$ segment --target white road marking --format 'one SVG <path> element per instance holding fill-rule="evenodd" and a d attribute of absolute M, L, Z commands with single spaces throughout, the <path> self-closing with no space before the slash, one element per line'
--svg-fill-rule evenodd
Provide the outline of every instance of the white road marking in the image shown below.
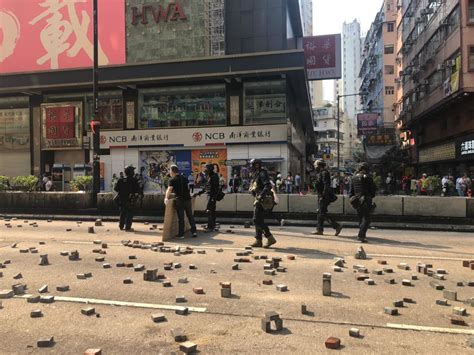
<path fill-rule="evenodd" d="M 444 333 L 455 334 L 461 334 L 474 335 L 474 330 L 470 329 L 443 328 L 437 327 L 419 326 L 415 325 L 397 324 L 387 323 L 387 327 L 389 328 L 407 330 L 425 331 L 432 332 Z"/>
<path fill-rule="evenodd" d="M 86 298 L 67 297 L 59 296 L 54 296 L 54 301 L 77 303 L 104 305 L 118 306 L 138 308 L 156 309 L 169 310 L 176 310 L 182 308 L 182 306 L 165 305 L 144 303 L 128 302 L 123 301 L 105 300 Z M 201 307 L 191 307 L 183 306 L 187 307 L 190 312 L 203 313 L 207 312 L 207 308 Z M 22 295 L 20 296 L 15 296 L 15 298 L 26 298 L 32 295 Z"/>

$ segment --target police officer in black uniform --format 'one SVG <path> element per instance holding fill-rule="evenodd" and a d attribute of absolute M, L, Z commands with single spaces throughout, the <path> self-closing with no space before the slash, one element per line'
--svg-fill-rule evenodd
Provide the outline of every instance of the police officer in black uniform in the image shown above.
<path fill-rule="evenodd" d="M 141 193 L 141 190 L 137 180 L 134 176 L 135 167 L 131 166 L 127 166 L 124 171 L 126 176 L 120 178 L 113 189 L 118 193 L 116 200 L 120 209 L 120 219 L 119 226 L 120 230 L 132 231 L 133 215 L 133 211 L 135 207 L 138 197 Z"/>
<path fill-rule="evenodd" d="M 371 222 L 371 215 L 376 205 L 372 202 L 376 192 L 376 186 L 370 173 L 370 166 L 366 163 L 362 163 L 359 167 L 358 171 L 352 179 L 350 194 L 350 201 L 352 206 L 357 210 L 359 221 L 359 229 L 358 238 L 362 243 L 367 243 L 366 234 Z"/>
<path fill-rule="evenodd" d="M 206 184 L 204 189 L 200 192 L 193 195 L 193 197 L 201 195 L 206 192 L 208 199 L 206 210 L 208 217 L 208 222 L 204 232 L 213 232 L 216 228 L 216 208 L 217 196 L 219 192 L 219 176 L 214 171 L 214 165 L 210 163 L 205 165 Z"/>
<path fill-rule="evenodd" d="M 335 236 L 339 235 L 343 227 L 335 221 L 332 217 L 328 215 L 328 206 L 338 198 L 334 193 L 331 187 L 331 176 L 329 171 L 326 167 L 326 163 L 322 160 L 317 160 L 314 165 L 317 173 L 316 180 L 316 188 L 318 196 L 318 203 L 319 207 L 317 221 L 317 230 L 311 233 L 317 235 L 324 235 L 324 221 L 327 220 L 335 230 Z"/>
<path fill-rule="evenodd" d="M 255 198 L 253 220 L 255 227 L 255 237 L 256 241 L 250 246 L 255 247 L 260 247 L 269 248 L 277 242 L 271 233 L 268 226 L 265 223 L 265 213 L 266 209 L 264 205 L 264 198 L 267 196 L 272 196 L 272 186 L 267 171 L 262 166 L 261 160 L 257 159 L 252 159 L 250 163 L 254 174 L 250 190 Z M 265 246 L 263 246 L 262 240 L 263 234 L 267 240 Z M 271 210 L 272 206 L 267 206 L 267 210 Z"/>

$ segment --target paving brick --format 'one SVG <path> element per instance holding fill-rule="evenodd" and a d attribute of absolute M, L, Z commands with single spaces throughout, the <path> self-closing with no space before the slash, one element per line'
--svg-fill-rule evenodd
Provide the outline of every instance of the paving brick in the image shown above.
<path fill-rule="evenodd" d="M 152 314 L 151 317 L 152 321 L 156 323 L 165 322 L 167 320 L 165 315 L 161 313 L 156 313 L 158 314 Z"/>
<path fill-rule="evenodd" d="M 288 268 L 284 267 L 281 266 L 277 268 L 276 271 L 282 273 L 286 272 L 288 270 L 286 269 Z"/>
<path fill-rule="evenodd" d="M 187 341 L 180 344 L 180 351 L 181 351 L 186 354 L 188 354 L 195 353 L 197 349 L 197 344 L 193 343 L 189 341 Z"/>
<path fill-rule="evenodd" d="M 179 284 L 187 284 L 189 282 L 188 279 L 189 278 L 179 278 L 178 281 Z"/>
<path fill-rule="evenodd" d="M 364 274 L 355 274 L 355 277 L 357 281 L 363 281 L 370 278 L 368 275 Z"/>
<path fill-rule="evenodd" d="M 130 278 L 127 278 L 123 280 L 123 284 L 132 284 L 133 282 L 134 281 Z"/>
<path fill-rule="evenodd" d="M 38 289 L 38 292 L 41 293 L 47 293 L 48 291 L 48 285 L 44 285 Z"/>
<path fill-rule="evenodd" d="M 323 296 L 330 296 L 332 295 L 331 284 L 331 279 L 326 279 L 328 278 L 324 279 L 323 278 L 322 291 Z"/>
<path fill-rule="evenodd" d="M 431 276 L 435 279 L 440 280 L 445 280 L 445 278 L 444 274 L 433 274 L 433 276 Z"/>
<path fill-rule="evenodd" d="M 91 272 L 87 272 L 83 274 L 87 277 L 85 278 L 91 278 L 93 276 Z"/>
<path fill-rule="evenodd" d="M 284 292 L 288 291 L 288 289 L 287 285 L 279 284 L 281 285 L 277 285 L 276 287 L 277 291 Z"/>
<path fill-rule="evenodd" d="M 163 287 L 172 287 L 172 285 L 171 281 L 163 281 L 162 283 Z"/>
<path fill-rule="evenodd" d="M 349 335 L 352 337 L 359 338 L 360 336 L 360 330 L 357 328 L 353 328 L 349 329 Z"/>
<path fill-rule="evenodd" d="M 206 254 L 206 250 L 197 250 L 197 254 Z"/>
<path fill-rule="evenodd" d="M 87 349 L 84 353 L 84 355 L 102 355 L 102 350 L 100 349 Z"/>
<path fill-rule="evenodd" d="M 11 298 L 15 295 L 14 294 L 13 290 L 0 290 L 0 299 L 6 299 Z"/>
<path fill-rule="evenodd" d="M 105 263 L 101 266 L 105 269 L 110 269 L 111 268 L 111 264 L 107 263 Z"/>
<path fill-rule="evenodd" d="M 384 313 L 390 315 L 395 316 L 393 315 L 398 315 L 399 313 L 398 314 L 398 310 L 397 308 L 389 307 L 385 307 L 384 309 Z"/>
<path fill-rule="evenodd" d="M 43 303 L 48 304 L 53 303 L 55 299 L 54 300 L 54 296 L 41 296 L 40 299 L 40 303 Z"/>
<path fill-rule="evenodd" d="M 375 285 L 375 281 L 374 280 L 369 278 L 369 279 L 364 280 L 364 282 L 368 285 Z"/>
<path fill-rule="evenodd" d="M 70 290 L 70 289 L 69 285 L 59 285 L 61 286 L 57 286 L 56 289 L 57 291 L 62 292 L 66 292 Z"/>
<path fill-rule="evenodd" d="M 45 266 L 50 265 L 48 258 L 48 255 L 46 254 L 42 254 L 44 255 L 40 255 L 40 261 L 39 265 L 41 266 Z"/>
<path fill-rule="evenodd" d="M 273 283 L 274 282 L 270 279 L 268 280 L 263 280 L 262 284 L 263 283 L 265 285 L 272 285 Z"/>
<path fill-rule="evenodd" d="M 266 275 L 272 276 L 276 275 L 276 270 L 265 270 L 264 273 Z"/>
<path fill-rule="evenodd" d="M 88 233 L 92 234 L 95 233 L 94 227 L 88 227 Z"/>
<path fill-rule="evenodd" d="M 185 296 L 176 296 L 175 302 L 178 303 L 183 303 L 187 302 L 187 298 L 186 300 Z"/>
<path fill-rule="evenodd" d="M 337 266 L 333 266 L 333 271 L 336 272 L 342 272 L 343 270 L 341 267 Z"/>
<path fill-rule="evenodd" d="M 387 265 L 387 261 L 385 260 L 378 260 L 377 263 L 381 265 Z"/>
<path fill-rule="evenodd" d="M 27 285 L 21 284 L 14 284 L 16 285 L 12 285 L 12 289 L 15 295 L 21 295 L 25 294 L 26 286 Z"/>
<path fill-rule="evenodd" d="M 376 269 L 378 270 L 374 270 L 373 269 L 372 274 L 379 275 L 383 275 L 383 270 L 380 270 Z"/>
<path fill-rule="evenodd" d="M 410 266 L 406 263 L 400 263 L 397 267 L 402 270 L 410 270 Z"/>
<path fill-rule="evenodd" d="M 204 295 L 204 289 L 201 287 L 195 287 L 197 288 L 193 288 L 193 292 L 196 294 L 202 295 L 203 293 Z"/>
<path fill-rule="evenodd" d="M 68 259 L 71 261 L 76 261 L 80 260 L 80 255 L 78 251 L 76 250 L 69 253 L 71 254 L 68 255 Z"/>
<path fill-rule="evenodd" d="M 269 319 L 263 318 L 261 321 L 261 327 L 264 332 L 269 333 L 271 332 L 271 321 Z"/>
<path fill-rule="evenodd" d="M 292 261 L 296 259 L 297 258 L 293 255 L 287 255 L 287 259 Z"/>
<path fill-rule="evenodd" d="M 191 264 L 189 265 L 189 269 L 193 270 L 197 270 L 197 267 L 195 265 Z"/>
<path fill-rule="evenodd" d="M 157 280 L 157 273 L 158 269 L 148 269 L 150 270 L 146 270 L 146 272 L 144 274 L 144 281 L 148 281 L 152 282 Z"/>
<path fill-rule="evenodd" d="M 448 300 L 455 301 L 457 301 L 457 293 L 456 291 L 448 290 L 443 290 L 443 297 Z"/>
<path fill-rule="evenodd" d="M 445 269 L 437 269 L 436 272 L 438 274 L 447 274 L 447 273 Z"/>
<path fill-rule="evenodd" d="M 462 325 L 462 326 L 466 325 L 466 324 L 465 320 L 461 317 L 455 315 L 451 315 L 450 318 L 450 320 L 451 324 L 456 325 Z"/>
<path fill-rule="evenodd" d="M 460 307 L 454 307 L 453 310 L 453 314 L 459 316 L 466 316 L 467 314 L 466 308 Z"/>
<path fill-rule="evenodd" d="M 474 260 L 463 260 L 462 265 L 463 263 L 463 267 L 468 267 L 469 269 L 471 262 L 474 262 Z"/>
<path fill-rule="evenodd" d="M 464 282 L 460 281 L 459 280 L 456 284 L 456 286 L 461 287 L 465 286 L 464 285 Z"/>
<path fill-rule="evenodd" d="M 430 286 L 437 290 L 443 290 L 444 288 L 444 286 L 435 281 L 430 281 Z"/>
<path fill-rule="evenodd" d="M 69 254 L 69 252 L 67 251 L 61 251 L 60 254 L 62 256 L 68 256 Z"/>
<path fill-rule="evenodd" d="M 55 343 L 54 341 L 54 337 L 50 336 L 52 337 L 44 338 L 42 338 L 37 341 L 37 347 L 42 348 L 53 347 Z"/>
<path fill-rule="evenodd" d="M 226 298 L 230 298 L 232 294 L 232 292 L 230 288 L 221 288 L 221 297 Z"/>
<path fill-rule="evenodd" d="M 89 307 L 81 309 L 81 314 L 85 315 L 90 316 L 95 314 L 95 308 L 91 307 Z"/>
<path fill-rule="evenodd" d="M 189 314 L 189 309 L 186 307 L 179 307 L 175 310 L 175 314 L 180 315 L 185 315 Z"/>
<path fill-rule="evenodd" d="M 43 317 L 43 314 L 41 310 L 34 310 L 30 312 L 30 317 L 33 318 L 38 318 Z"/>
<path fill-rule="evenodd" d="M 23 277 L 21 273 L 18 273 L 14 275 L 13 278 L 14 279 L 19 280 L 17 279 L 22 279 Z"/>
<path fill-rule="evenodd" d="M 329 349 L 339 349 L 341 345 L 341 340 L 338 338 L 332 337 L 330 337 L 326 339 L 325 343 L 325 347 Z"/>
<path fill-rule="evenodd" d="M 470 287 L 474 287 L 474 281 L 466 281 L 466 285 Z"/>
<path fill-rule="evenodd" d="M 393 307 L 395 307 L 399 308 L 404 307 L 404 303 L 403 300 L 397 300 L 393 302 Z"/>
<path fill-rule="evenodd" d="M 412 298 L 404 297 L 403 300 L 404 303 L 408 303 L 412 304 L 416 303 Z"/>
<path fill-rule="evenodd" d="M 221 253 L 225 251 L 221 248 L 217 248 L 219 249 L 216 249 L 216 253 L 217 252 Z"/>
<path fill-rule="evenodd" d="M 171 330 L 171 334 L 176 342 L 183 342 L 187 340 L 187 337 L 183 329 L 181 328 L 175 328 Z"/>
<path fill-rule="evenodd" d="M 134 269 L 135 272 L 140 272 L 145 270 L 145 266 L 141 264 L 139 264 L 135 266 Z"/>
<path fill-rule="evenodd" d="M 413 286 L 412 282 L 410 281 L 412 280 L 404 279 L 402 281 L 402 285 L 405 286 Z"/>
<path fill-rule="evenodd" d="M 307 309 L 307 305 L 305 304 L 301 304 L 301 314 L 307 314 L 308 310 Z"/>
<path fill-rule="evenodd" d="M 390 284 L 394 284 L 396 283 L 395 279 L 390 278 L 388 279 L 384 279 L 384 282 Z"/>
<path fill-rule="evenodd" d="M 28 304 L 29 303 L 39 303 L 40 301 L 40 296 L 38 295 L 36 296 L 32 295 L 31 295 L 26 298 Z"/>
<path fill-rule="evenodd" d="M 28 253 L 29 251 L 29 249 L 20 249 L 19 252 L 22 253 Z"/>
<path fill-rule="evenodd" d="M 355 259 L 358 259 L 363 260 L 367 259 L 367 255 L 363 247 L 359 246 L 361 247 L 358 247 L 357 252 L 355 254 Z"/>
<path fill-rule="evenodd" d="M 386 273 L 394 273 L 394 270 L 391 268 L 383 268 L 383 271 Z"/>
<path fill-rule="evenodd" d="M 466 302 L 463 302 L 467 305 L 472 306 L 470 307 L 474 307 L 474 297 L 470 298 L 464 301 Z"/>
<path fill-rule="evenodd" d="M 438 305 L 445 306 L 449 306 L 448 300 L 446 299 L 438 299 L 437 301 L 436 299 L 436 304 Z"/>
<path fill-rule="evenodd" d="M 341 267 L 344 267 L 345 263 L 345 260 L 342 258 L 336 258 L 334 264 L 335 266 L 343 268 Z"/>
<path fill-rule="evenodd" d="M 264 264 L 264 270 L 272 270 L 273 268 L 272 264 Z"/>

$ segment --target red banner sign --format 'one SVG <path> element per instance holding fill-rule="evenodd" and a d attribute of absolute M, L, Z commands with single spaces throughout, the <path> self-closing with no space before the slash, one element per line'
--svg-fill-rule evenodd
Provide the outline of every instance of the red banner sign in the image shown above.
<path fill-rule="evenodd" d="M 383 118 L 380 113 L 362 113 L 357 115 L 357 121 L 358 135 L 364 135 L 376 133 L 378 131 L 379 127 L 383 127 Z"/>
<path fill-rule="evenodd" d="M 46 139 L 68 139 L 75 138 L 75 108 L 71 106 L 66 106 L 64 107 L 49 107 L 45 109 L 46 115 L 45 121 L 46 133 Z"/>
<path fill-rule="evenodd" d="M 69 103 L 49 104 L 42 104 L 42 149 L 46 150 L 53 149 L 82 149 L 83 134 L 82 131 L 82 103 L 78 102 L 73 102 Z"/>
<path fill-rule="evenodd" d="M 92 0 L 0 0 L 0 74 L 7 73 L 85 67 L 93 66 L 93 47 Z M 126 62 L 125 51 L 125 0 L 100 0 L 99 5 L 99 65 L 123 64 Z"/>
<path fill-rule="evenodd" d="M 330 35 L 307 37 L 303 38 L 303 43 L 308 80 L 316 80 L 337 79 L 341 78 L 341 34 L 334 34 Z"/>

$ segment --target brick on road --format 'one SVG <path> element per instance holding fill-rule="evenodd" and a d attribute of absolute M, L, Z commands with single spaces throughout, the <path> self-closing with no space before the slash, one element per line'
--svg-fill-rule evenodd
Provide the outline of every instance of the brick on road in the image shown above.
<path fill-rule="evenodd" d="M 196 344 L 189 341 L 187 341 L 180 344 L 180 351 L 181 351 L 186 354 L 188 354 L 195 353 L 197 349 L 197 345 Z"/>
<path fill-rule="evenodd" d="M 353 328 L 349 329 L 349 336 L 357 338 L 361 337 L 360 336 L 360 330 L 357 328 Z"/>
<path fill-rule="evenodd" d="M 26 298 L 28 304 L 29 303 L 39 303 L 40 301 L 40 296 L 38 295 L 36 296 L 32 295 L 31 295 Z"/>
<path fill-rule="evenodd" d="M 84 355 L 102 355 L 102 350 L 100 349 L 87 349 L 84 353 Z"/>
<path fill-rule="evenodd" d="M 46 338 L 42 338 L 37 341 L 37 347 L 42 348 L 50 347 L 54 346 L 55 342 L 54 341 L 54 337 L 53 336 Z"/>
<path fill-rule="evenodd" d="M 183 329 L 181 328 L 175 328 L 171 330 L 171 334 L 176 342 L 185 342 L 187 339 L 187 337 Z"/>
<path fill-rule="evenodd" d="M 13 290 L 0 290 L 0 299 L 6 299 L 11 298 L 15 295 L 14 294 Z"/>
<path fill-rule="evenodd" d="M 341 340 L 338 338 L 334 337 L 330 337 L 326 339 L 325 344 L 326 348 L 331 349 L 339 349 L 341 345 Z"/>
<path fill-rule="evenodd" d="M 457 293 L 456 291 L 448 290 L 444 289 L 446 290 L 443 290 L 443 297 L 448 300 L 455 301 L 457 301 Z"/>
<path fill-rule="evenodd" d="M 467 314 L 466 308 L 460 307 L 454 307 L 453 310 L 453 314 L 457 316 L 466 316 Z"/>
<path fill-rule="evenodd" d="M 40 303 L 43 303 L 48 304 L 53 303 L 55 299 L 54 300 L 54 296 L 41 296 L 40 299 Z"/>
<path fill-rule="evenodd" d="M 166 318 L 164 314 L 158 313 L 160 314 L 152 314 L 151 317 L 153 322 L 158 323 L 166 321 Z"/>
<path fill-rule="evenodd" d="M 81 314 L 88 316 L 94 315 L 95 313 L 95 308 L 91 307 L 89 307 L 81 309 Z"/>
<path fill-rule="evenodd" d="M 394 316 L 399 314 L 397 308 L 389 307 L 385 307 L 384 309 L 384 313 L 390 315 Z"/>
<path fill-rule="evenodd" d="M 30 317 L 33 318 L 38 318 L 43 317 L 43 314 L 41 310 L 34 310 L 30 312 Z"/>

